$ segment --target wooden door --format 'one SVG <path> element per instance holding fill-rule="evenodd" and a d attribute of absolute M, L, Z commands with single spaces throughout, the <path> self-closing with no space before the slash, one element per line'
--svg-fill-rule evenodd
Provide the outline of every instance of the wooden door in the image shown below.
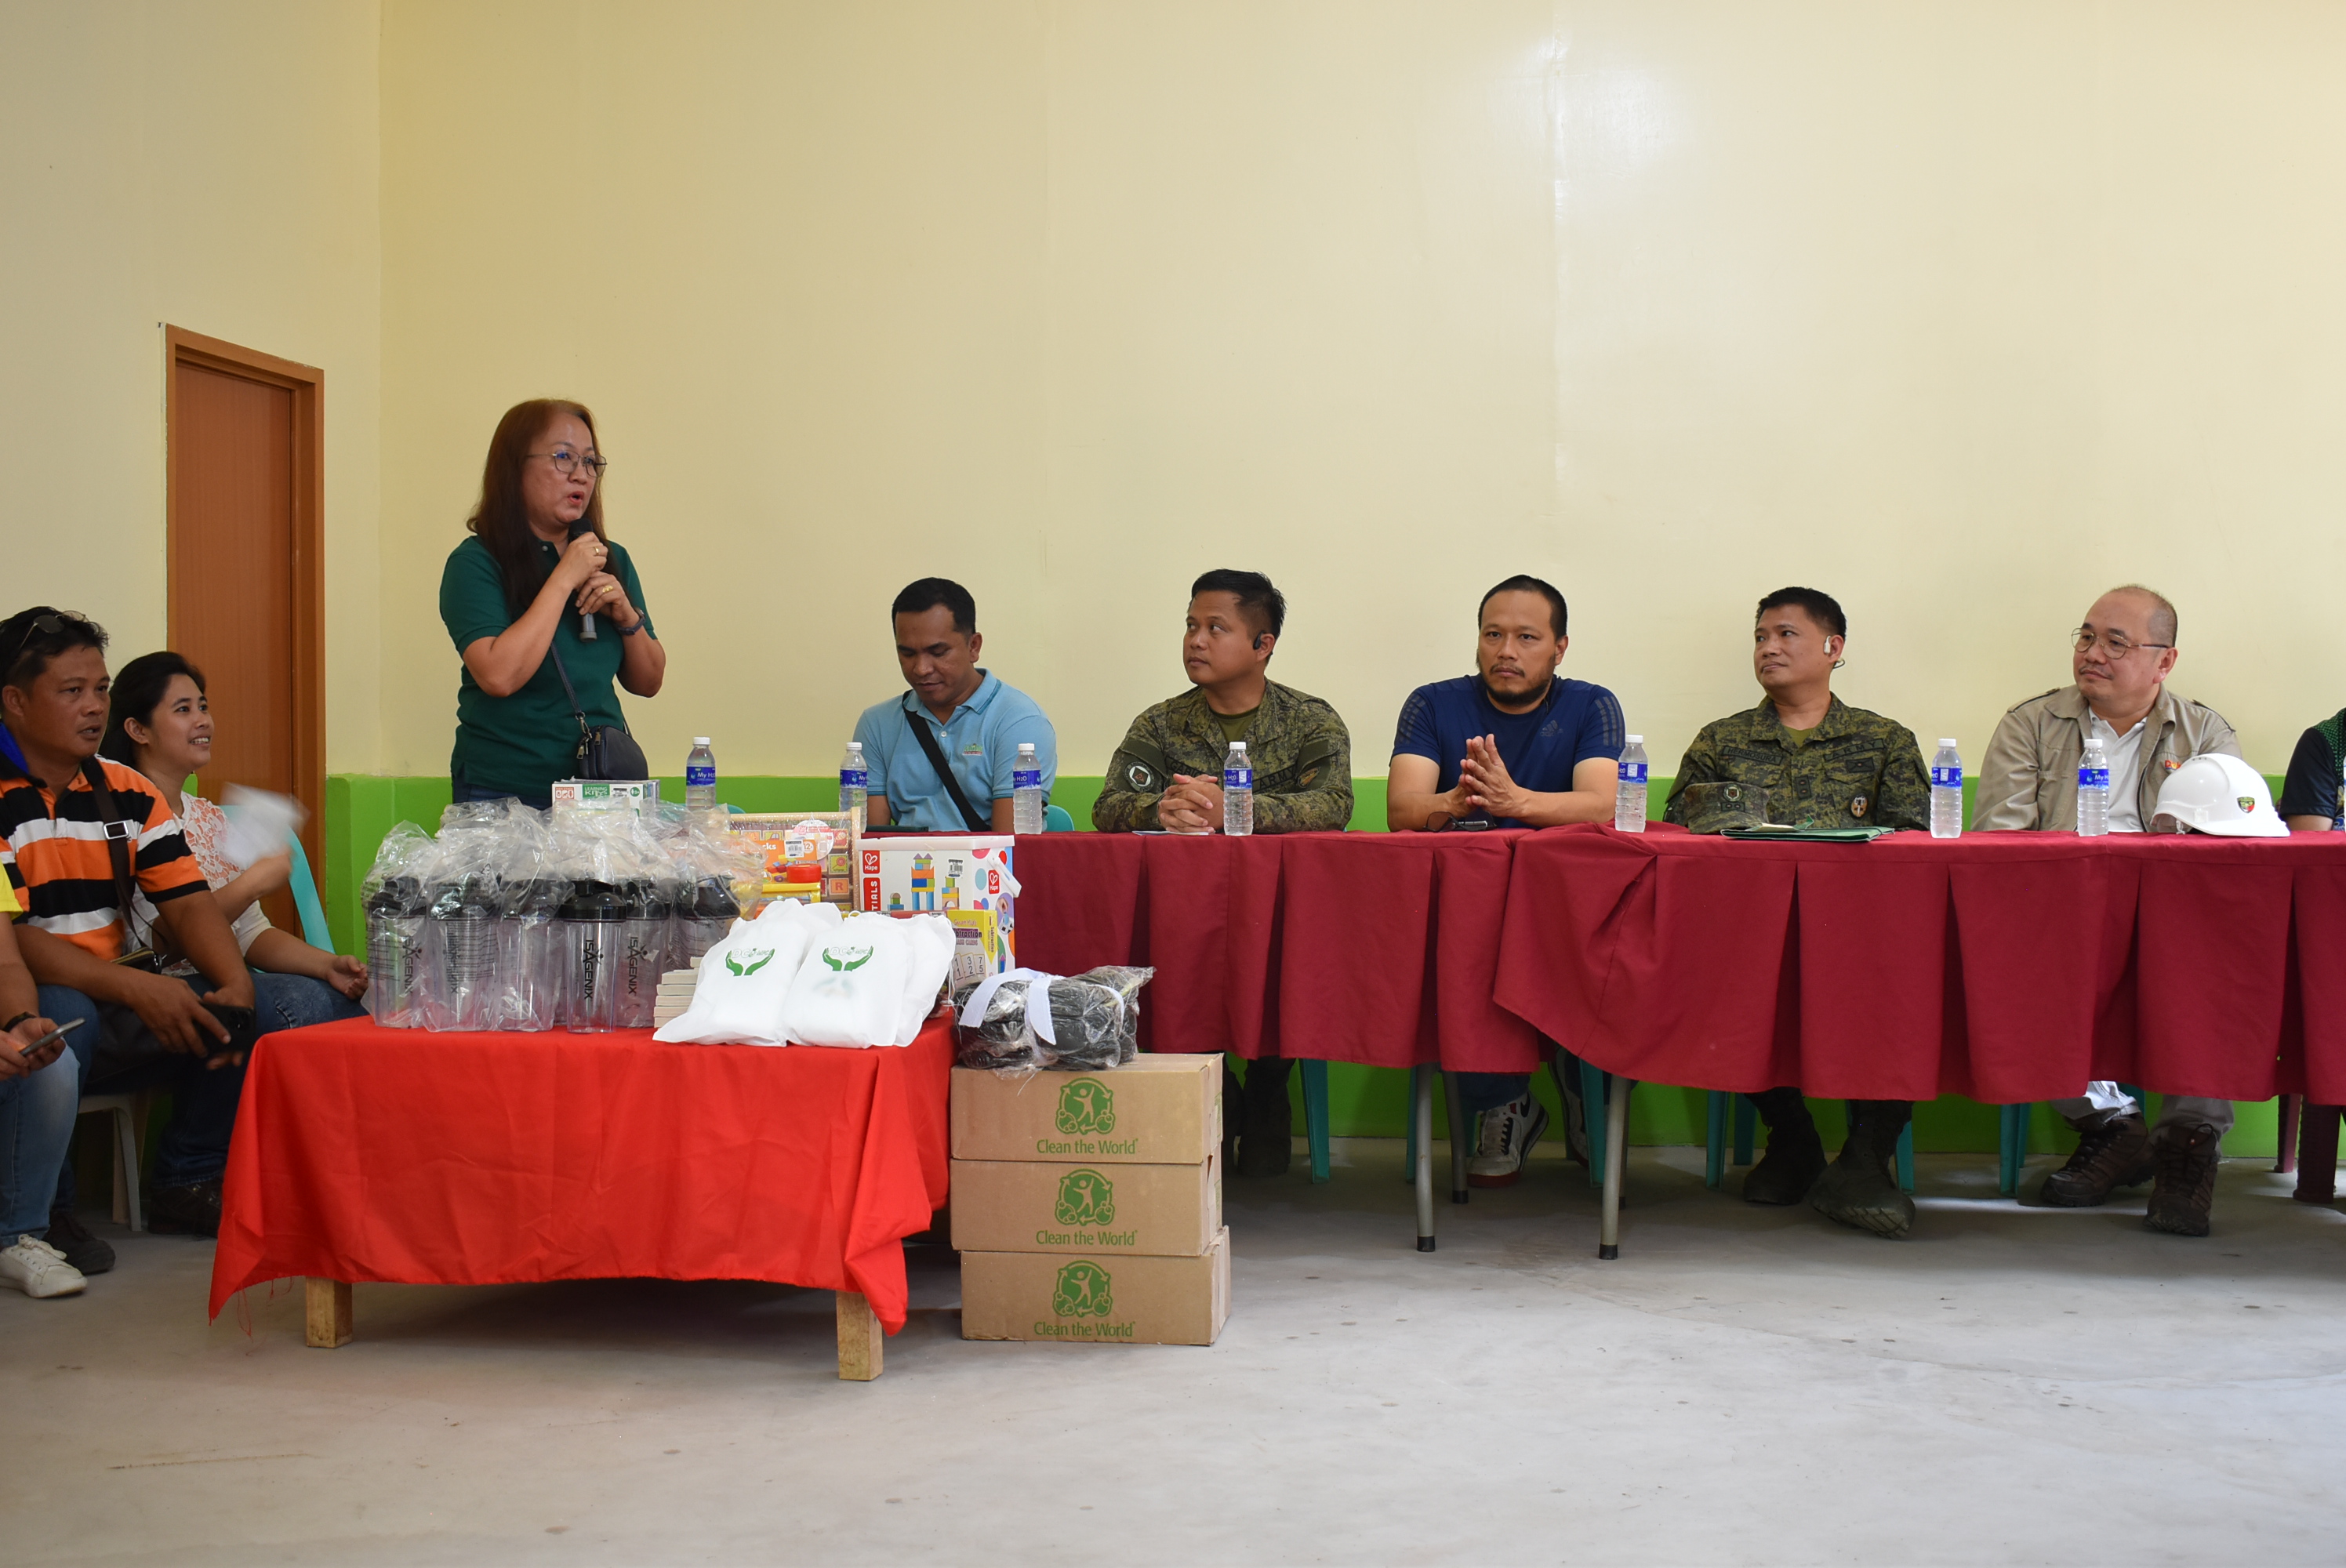
<path fill-rule="evenodd" d="M 321 372 L 213 340 L 168 328 L 169 646 L 204 671 L 215 727 L 212 769 L 199 780 L 201 793 L 217 800 L 225 784 L 237 783 L 294 796 L 310 812 L 301 835 L 311 867 L 321 867 L 323 785 L 321 489 Z M 302 928 L 290 897 L 278 895 L 263 905 L 272 922 L 298 934 Z M 119 660 L 143 650 L 115 650 Z"/>

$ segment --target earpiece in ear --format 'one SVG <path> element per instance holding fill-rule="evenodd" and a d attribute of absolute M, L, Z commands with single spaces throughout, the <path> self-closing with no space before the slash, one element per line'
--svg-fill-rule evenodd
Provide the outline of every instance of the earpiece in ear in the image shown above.
<path fill-rule="evenodd" d="M 1251 646 L 1255 651 L 1260 651 L 1262 647 L 1268 634 L 1258 634 L 1253 640 Z"/>

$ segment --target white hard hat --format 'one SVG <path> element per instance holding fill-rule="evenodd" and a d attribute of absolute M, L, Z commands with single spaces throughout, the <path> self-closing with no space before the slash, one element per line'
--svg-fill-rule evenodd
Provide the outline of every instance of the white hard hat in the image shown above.
<path fill-rule="evenodd" d="M 2242 759 L 2224 754 L 2206 754 L 2186 760 L 2160 789 L 2152 824 L 2152 831 L 2196 831 L 2213 835 L 2242 837 L 2287 837 L 2290 830 L 2275 811 L 2265 779 Z"/>

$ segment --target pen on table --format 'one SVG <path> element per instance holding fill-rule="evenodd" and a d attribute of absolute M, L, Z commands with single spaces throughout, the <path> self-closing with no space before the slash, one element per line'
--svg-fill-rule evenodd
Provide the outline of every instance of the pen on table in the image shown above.
<path fill-rule="evenodd" d="M 86 1021 L 78 1018 L 69 1021 L 31 1044 L 20 1049 L 19 1058 L 27 1058 L 52 1044 L 62 1040 L 66 1033 Z"/>

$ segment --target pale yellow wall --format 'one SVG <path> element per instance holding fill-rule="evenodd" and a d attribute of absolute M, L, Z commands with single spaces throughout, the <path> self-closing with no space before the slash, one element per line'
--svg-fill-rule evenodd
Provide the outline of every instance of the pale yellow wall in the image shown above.
<path fill-rule="evenodd" d="M 87 5 L 0 0 L 0 603 L 47 602 L 89 614 L 109 628 L 117 662 L 165 642 L 164 321 L 326 370 L 328 767 L 361 770 L 377 765 L 380 728 L 378 555 L 380 292 L 378 17 L 374 4 L 287 0 L 113 0 Z"/>
<path fill-rule="evenodd" d="M 715 733 L 729 771 L 828 769 L 859 707 L 895 689 L 883 603 L 903 579 L 937 570 L 978 592 L 993 667 L 1041 697 L 1060 726 L 1066 771 L 1096 772 L 1133 710 L 1180 686 L 1172 645 L 1187 579 L 1210 565 L 1268 569 L 1295 603 L 1275 675 L 1333 699 L 1353 724 L 1358 772 L 1377 773 L 1405 689 L 1466 667 L 1474 598 L 1504 572 L 1540 571 L 1574 597 L 1572 671 L 1615 687 L 1666 771 L 1697 725 L 1753 699 L 1745 647 L 1758 593 L 1796 580 L 1839 593 L 1854 618 L 1846 696 L 1978 752 L 2003 706 L 2066 679 L 2063 634 L 2101 586 L 2141 576 L 2181 602 L 2186 651 L 2178 686 L 2231 715 L 2257 761 L 2277 770 L 2298 728 L 2346 701 L 2335 648 L 2346 394 L 2346 9 L 2329 4 L 1390 4 L 477 5 L 384 0 L 382 46 L 382 767 L 421 772 L 445 765 L 455 666 L 431 607 L 496 413 L 525 395 L 577 395 L 603 417 L 614 532 L 638 551 L 671 655 L 669 693 L 633 710 L 655 761 L 676 767 L 692 733 Z"/>

